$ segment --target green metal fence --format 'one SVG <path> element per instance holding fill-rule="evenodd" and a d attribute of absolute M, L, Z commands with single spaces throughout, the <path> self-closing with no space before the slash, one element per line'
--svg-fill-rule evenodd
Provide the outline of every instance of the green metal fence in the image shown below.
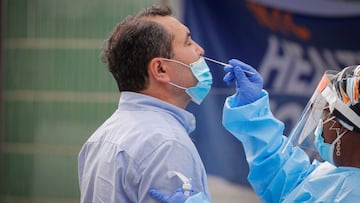
<path fill-rule="evenodd" d="M 100 59 L 103 42 L 108 36 L 115 25 L 127 15 L 136 13 L 142 9 L 159 1 L 153 0 L 2 0 L 1 5 L 2 35 L 1 82 L 1 104 L 0 177 L 0 203 L 15 202 L 79 202 L 79 191 L 77 173 L 77 155 L 83 143 L 90 135 L 115 109 L 118 101 L 118 94 L 115 82 Z"/>

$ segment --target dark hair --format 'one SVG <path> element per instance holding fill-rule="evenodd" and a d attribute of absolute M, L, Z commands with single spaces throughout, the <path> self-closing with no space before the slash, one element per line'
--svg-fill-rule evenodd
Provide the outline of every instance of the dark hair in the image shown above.
<path fill-rule="evenodd" d="M 159 7 L 153 6 L 134 16 L 129 16 L 124 20 L 118 24 L 110 37 L 107 41 L 106 45 L 103 51 L 103 60 L 108 66 L 110 72 L 111 72 L 117 83 L 119 91 L 139 91 L 145 89 L 148 84 L 148 73 L 147 66 L 149 61 L 155 57 L 172 58 L 172 37 L 168 31 L 161 25 L 153 21 L 147 19 L 146 17 L 161 16 L 172 16 L 172 10 L 168 7 Z"/>

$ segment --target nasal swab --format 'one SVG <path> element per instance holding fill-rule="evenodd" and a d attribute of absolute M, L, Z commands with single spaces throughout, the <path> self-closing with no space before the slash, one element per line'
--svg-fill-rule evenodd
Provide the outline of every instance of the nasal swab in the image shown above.
<path fill-rule="evenodd" d="M 203 58 L 210 61 L 224 66 L 233 67 L 232 65 L 228 64 L 227 64 L 223 62 L 218 61 L 204 56 L 202 56 Z M 252 74 L 254 75 L 255 73 L 249 71 L 243 70 L 242 71 L 247 73 Z"/>
<path fill-rule="evenodd" d="M 211 61 L 215 63 L 217 63 L 224 66 L 233 67 L 229 64 L 227 64 L 213 59 L 203 56 L 201 56 L 205 59 Z"/>

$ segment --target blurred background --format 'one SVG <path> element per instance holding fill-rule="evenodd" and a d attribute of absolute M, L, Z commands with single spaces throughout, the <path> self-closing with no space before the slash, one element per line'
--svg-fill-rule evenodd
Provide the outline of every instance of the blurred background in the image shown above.
<path fill-rule="evenodd" d="M 153 4 L 168 4 L 173 7 L 176 16 L 191 29 L 192 38 L 204 48 L 207 56 L 225 62 L 232 58 L 237 58 L 251 65 L 259 71 L 264 78 L 266 88 L 270 93 L 271 107 L 276 117 L 287 125 L 283 134 L 287 135 L 305 106 L 323 72 L 328 69 L 340 69 L 348 65 L 360 64 L 360 5 L 358 1 L 314 0 L 291 1 L 281 0 L 217 0 L 211 1 L 199 0 L 1 0 L 0 7 L 1 24 L 0 89 L 0 203 L 21 202 L 40 203 L 45 202 L 66 203 L 79 202 L 79 190 L 77 172 L 77 155 L 83 143 L 102 122 L 116 109 L 119 96 L 115 82 L 101 60 L 101 51 L 104 41 L 111 33 L 115 25 L 128 15 L 136 13 Z M 222 67 L 215 64 L 209 64 L 214 76 L 214 85 L 209 95 L 201 106 L 190 104 L 188 110 L 193 112 L 197 119 L 197 128 L 191 136 L 203 160 L 209 176 L 209 184 L 213 202 L 233 203 L 238 202 L 259 202 L 246 179 L 248 170 L 241 143 L 224 130 L 221 124 L 222 108 L 225 98 L 233 93 L 232 87 L 225 86 L 222 81 Z"/>

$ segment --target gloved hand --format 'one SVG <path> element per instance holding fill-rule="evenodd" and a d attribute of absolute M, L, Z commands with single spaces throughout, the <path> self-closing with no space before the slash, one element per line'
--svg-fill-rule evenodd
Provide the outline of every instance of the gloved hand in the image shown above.
<path fill-rule="evenodd" d="M 248 65 L 240 61 L 235 59 L 230 59 L 229 64 L 233 67 L 225 66 L 223 71 L 227 72 L 223 79 L 229 86 L 235 79 L 236 87 L 236 93 L 232 97 L 232 107 L 236 107 L 248 104 L 253 102 L 260 98 L 262 92 L 263 84 L 263 80 L 261 76 L 255 69 Z"/>
<path fill-rule="evenodd" d="M 176 189 L 175 193 L 174 193 L 170 195 L 166 195 L 159 190 L 155 189 L 150 189 L 149 192 L 150 196 L 162 203 L 183 203 L 187 200 L 188 196 L 185 196 L 183 192 L 182 188 L 177 188 L 179 189 Z M 190 191 L 190 195 L 192 195 L 193 191 Z"/>

